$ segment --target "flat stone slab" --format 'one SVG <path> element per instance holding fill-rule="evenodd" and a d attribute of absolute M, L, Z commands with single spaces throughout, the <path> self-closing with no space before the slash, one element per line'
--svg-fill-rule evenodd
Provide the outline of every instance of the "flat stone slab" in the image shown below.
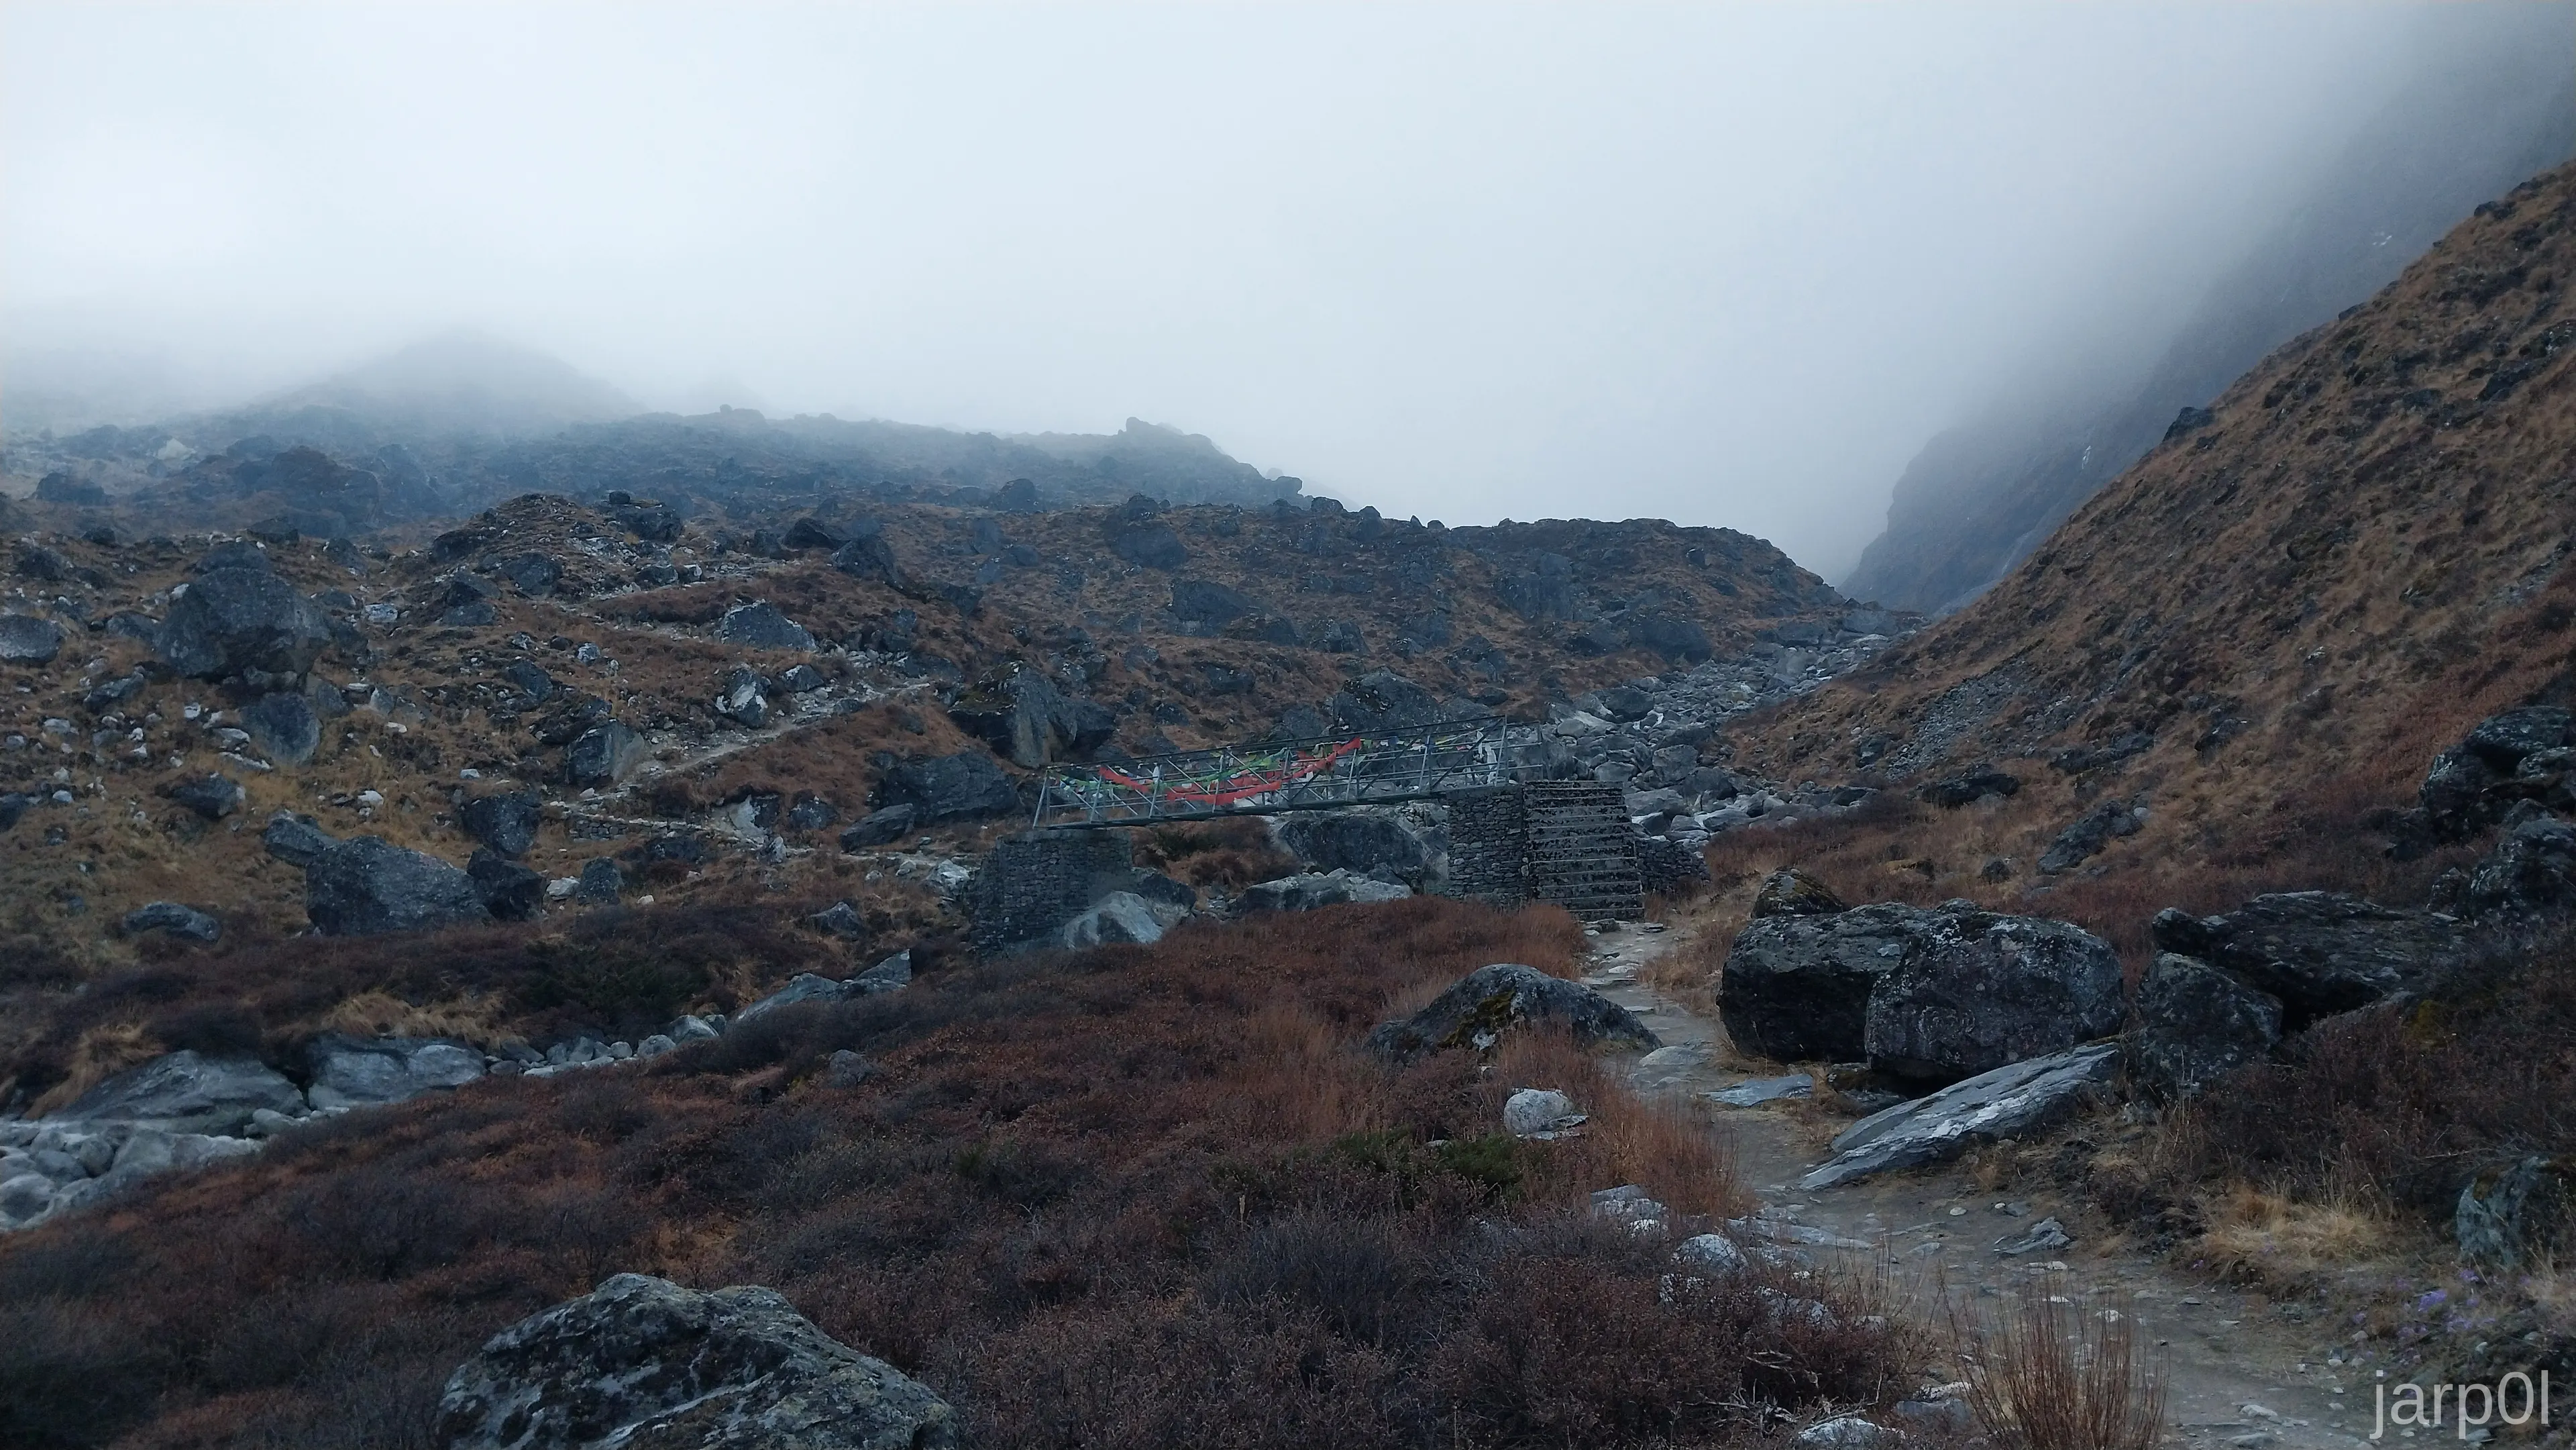
<path fill-rule="evenodd" d="M 2008 1065 L 1968 1079 L 1923 1098 L 1901 1103 L 1858 1121 L 1832 1141 L 1837 1156 L 1799 1179 L 1801 1190 L 1815 1191 L 1891 1169 L 1912 1167 L 1954 1158 L 1973 1143 L 2017 1136 L 2044 1126 L 2072 1110 L 2118 1070 L 2118 1050 L 2115 1044 L 2097 1043 Z"/>
<path fill-rule="evenodd" d="M 1749 1108 L 1771 1102 L 1812 1097 L 1814 1082 L 1812 1074 L 1794 1073 L 1778 1077 L 1749 1079 L 1725 1089 L 1710 1091 L 1706 1095 L 1710 1100 L 1729 1107 Z"/>

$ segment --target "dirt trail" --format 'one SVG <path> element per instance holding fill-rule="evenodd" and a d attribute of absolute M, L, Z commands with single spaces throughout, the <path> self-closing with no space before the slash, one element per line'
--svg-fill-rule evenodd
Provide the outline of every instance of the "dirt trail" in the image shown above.
<path fill-rule="evenodd" d="M 1769 1208 L 1810 1227 L 1869 1243 L 1914 1312 L 1939 1320 L 1941 1293 L 1988 1306 L 2049 1264 L 2061 1265 L 2068 1296 L 2132 1317 L 2166 1373 L 2172 1441 L 2213 1450 L 2277 1446 L 2356 1450 L 2373 1428 L 2373 1369 L 2325 1362 L 2342 1351 L 2335 1324 L 2296 1322 L 2301 1309 L 2181 1274 L 2142 1254 L 2090 1243 L 2079 1205 L 2039 1191 L 2003 1206 L 1956 1166 L 1882 1175 L 1811 1194 L 1795 1188 L 1799 1176 L 1828 1157 L 1824 1139 L 1835 1128 L 1805 1104 L 1717 1110 L 1733 1137 L 1739 1174 Z M 1650 1095 L 1695 1096 L 1763 1074 L 1720 1066 L 1734 1059 L 1720 1024 L 1639 983 L 1641 966 L 1690 942 L 1693 925 L 1681 921 L 1661 933 L 1629 926 L 1595 937 L 1585 981 L 1638 1015 L 1676 1052 L 1636 1070 L 1631 1085 Z M 2009 1258 L 1995 1253 L 1994 1244 L 2054 1215 L 2077 1237 L 2070 1247 Z"/>

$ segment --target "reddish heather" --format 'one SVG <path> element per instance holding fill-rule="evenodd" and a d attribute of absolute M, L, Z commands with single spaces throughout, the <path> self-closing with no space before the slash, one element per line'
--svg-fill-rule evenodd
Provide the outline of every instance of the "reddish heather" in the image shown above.
<path fill-rule="evenodd" d="M 443 1377 L 490 1332 L 621 1270 L 777 1287 L 828 1332 L 921 1377 L 955 1402 L 979 1445 L 1457 1446 L 1729 1443 L 1751 1436 L 1768 1404 L 1871 1401 L 1898 1387 L 1913 1350 L 1850 1284 L 1672 1280 L 1669 1241 L 1588 1223 L 1582 1193 L 1637 1180 L 1687 1215 L 1739 1203 L 1711 1133 L 1630 1100 L 1562 1040 L 1518 1044 L 1490 1069 L 1457 1054 L 1394 1072 L 1355 1049 L 1392 1003 L 1496 959 L 1568 971 L 1582 939 L 1565 915 L 1420 901 L 1182 930 L 1160 946 L 946 964 L 894 998 L 780 1011 L 701 1048 L 571 1081 L 500 1080 L 301 1133 L 241 1166 L 160 1181 L 124 1202 L 0 1241 L 0 1442 L 31 1446 L 421 1446 Z M 1595 1133 L 1556 1144 L 1520 1144 L 1494 1131 L 1508 1089 L 1543 1077 L 1595 1111 Z M 1765 1289 L 1823 1296 L 1832 1318 L 1780 1320 Z M 828 1085 L 832 1054 L 862 1053 L 872 1069 L 858 1086 Z"/>

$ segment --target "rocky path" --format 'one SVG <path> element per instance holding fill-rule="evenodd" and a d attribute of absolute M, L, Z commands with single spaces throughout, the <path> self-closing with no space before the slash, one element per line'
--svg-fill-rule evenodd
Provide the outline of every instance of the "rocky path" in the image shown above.
<path fill-rule="evenodd" d="M 2258 1295 L 2178 1274 L 2160 1261 L 2113 1245 L 2088 1244 L 2078 1205 L 2041 1192 L 2008 1202 L 1980 1192 L 1966 1170 L 1953 1167 L 1889 1174 L 1809 1194 L 1794 1187 L 1801 1174 L 1826 1160 L 1826 1139 L 1842 1124 L 1802 1102 L 1719 1109 L 1733 1138 L 1738 1172 L 1772 1215 L 1872 1246 L 1867 1255 L 1886 1271 L 1901 1301 L 1929 1323 L 1944 1321 L 1943 1299 L 1995 1308 L 2025 1280 L 2052 1276 L 2075 1301 L 2131 1317 L 2167 1375 L 2169 1437 L 2175 1444 L 2236 1450 L 2279 1446 L 2356 1450 L 2373 1428 L 2374 1370 L 2342 1364 L 2340 1338 L 2330 1323 L 2300 1323 Z M 1719 1024 L 1639 982 L 1642 967 L 1692 940 L 1689 923 L 1662 932 L 1629 925 L 1596 937 L 1585 981 L 1642 1018 L 1668 1046 L 1638 1063 L 1631 1085 L 1648 1094 L 1695 1097 L 1786 1070 L 1752 1069 L 1732 1052 Z M 2005 1256 L 1994 1247 L 2053 1217 L 2064 1219 L 2078 1237 L 2065 1247 Z"/>

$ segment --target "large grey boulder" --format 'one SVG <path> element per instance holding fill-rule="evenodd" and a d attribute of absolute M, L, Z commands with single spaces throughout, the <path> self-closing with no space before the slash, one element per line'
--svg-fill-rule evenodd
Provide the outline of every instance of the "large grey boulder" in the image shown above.
<path fill-rule="evenodd" d="M 1338 730 L 1367 731 L 1393 730 L 1438 722 L 1441 712 L 1436 698 L 1425 687 L 1390 670 L 1371 671 L 1332 696 L 1324 707 Z"/>
<path fill-rule="evenodd" d="M 1896 1105 L 1858 1121 L 1831 1141 L 1835 1158 L 1799 1179 L 1800 1189 L 1813 1192 L 1883 1171 L 1945 1161 L 1977 1143 L 2022 1136 L 2051 1124 L 2083 1104 L 2117 1073 L 2119 1053 L 2112 1044 L 2092 1044 L 2064 1053 L 2014 1063 L 1952 1085 L 1932 1095 Z"/>
<path fill-rule="evenodd" d="M 1060 935 L 1062 946 L 1077 950 L 1117 943 L 1150 944 L 1160 940 L 1166 927 L 1149 902 L 1133 892 L 1118 891 L 1104 896 L 1067 924 Z"/>
<path fill-rule="evenodd" d="M 1946 809 L 1956 809 L 1989 797 L 2008 797 L 2017 793 L 2023 784 L 2020 779 L 1987 763 L 1979 763 L 1956 775 L 1922 785 L 1915 790 L 1916 797 L 1929 804 Z"/>
<path fill-rule="evenodd" d="M 648 1275 L 619 1274 L 588 1295 L 537 1314 L 497 1334 L 450 1377 L 440 1403 L 437 1436 L 445 1450 L 598 1450 L 611 1446 L 665 1446 L 723 1450 L 953 1450 L 956 1439 L 952 1409 L 930 1390 L 884 1363 L 830 1339 L 767 1287 L 735 1286 L 701 1294 Z"/>
<path fill-rule="evenodd" d="M 461 809 L 460 823 L 467 834 L 503 857 L 519 859 L 534 845 L 542 820 L 542 801 L 533 793 L 513 792 L 479 796 L 467 801 Z"/>
<path fill-rule="evenodd" d="M 306 867 L 306 906 L 315 929 L 325 935 L 363 935 L 424 930 L 490 919 L 482 892 L 469 872 L 440 859 L 368 835 L 337 844 Z"/>
<path fill-rule="evenodd" d="M 1131 522 L 1113 519 L 1107 534 L 1107 541 L 1113 554 L 1123 561 L 1136 566 L 1167 570 L 1176 569 L 1188 561 L 1189 552 L 1175 531 L 1167 525 L 1153 522 Z"/>
<path fill-rule="evenodd" d="M 429 1090 L 459 1087 L 484 1075 L 483 1054 L 456 1042 L 432 1039 L 385 1038 L 368 1040 L 331 1033 L 316 1040 L 307 1052 L 312 1075 L 306 1096 L 316 1109 L 400 1102 Z"/>
<path fill-rule="evenodd" d="M 210 821 L 218 820 L 239 810 L 246 799 L 246 792 L 239 783 L 219 773 L 187 778 L 167 788 L 165 792 L 175 803 Z"/>
<path fill-rule="evenodd" d="M 1085 756 L 1114 736 L 1118 720 L 1107 708 L 1094 701 L 1068 698 L 1038 669 L 1016 663 L 980 681 L 948 706 L 949 716 L 960 728 L 1018 766 L 1033 769 L 1059 759 Z"/>
<path fill-rule="evenodd" d="M 2161 953 L 2140 984 L 2137 1002 L 2138 1027 L 2132 1038 L 2130 1058 L 2133 1073 L 2150 1086 L 2172 1096 L 2186 1096 L 2240 1068 L 2265 1059 L 2281 1035 L 2282 1008 L 2278 1000 L 2197 959 Z"/>
<path fill-rule="evenodd" d="M 160 1057 L 101 1082 L 53 1117 L 76 1122 L 132 1122 L 175 1133 L 236 1134 L 262 1109 L 295 1115 L 305 1111 L 305 1099 L 284 1076 L 253 1058 L 216 1058 L 185 1050 Z"/>
<path fill-rule="evenodd" d="M 320 744 L 320 722 L 309 699 L 301 692 L 277 691 L 259 697 L 241 710 L 241 727 L 250 735 L 252 744 L 265 756 L 277 764 L 302 765 L 311 762 Z"/>
<path fill-rule="evenodd" d="M 262 833 L 262 842 L 267 854 L 292 866 L 309 869 L 340 844 L 339 840 L 323 830 L 308 817 L 300 817 L 281 809 L 272 814 Z"/>
<path fill-rule="evenodd" d="M 2118 1032 L 2126 1010 L 2119 960 L 2108 943 L 2066 922 L 1946 908 L 1929 914 L 1911 952 L 1872 988 L 1867 1013 L 1864 1050 L 1872 1068 L 1901 1077 L 1945 1083 Z"/>
<path fill-rule="evenodd" d="M 2459 840 L 2502 819 L 2515 800 L 2532 794 L 2532 785 L 2523 781 L 2527 768 L 2546 763 L 2534 759 L 2576 744 L 2576 716 L 2559 707 L 2529 707 L 2500 713 L 2480 722 L 2459 744 L 2437 755 L 2419 789 L 2419 799 L 2434 836 L 2447 840 Z M 2534 775 L 2561 775 L 2544 769 Z"/>
<path fill-rule="evenodd" d="M 42 665 L 51 663 L 58 656 L 64 632 L 54 621 L 42 617 L 0 612 L 0 662 Z"/>
<path fill-rule="evenodd" d="M 913 979 L 913 960 L 911 950 L 905 949 L 882 959 L 850 980 L 850 984 L 861 996 L 901 990 L 909 985 Z"/>
<path fill-rule="evenodd" d="M 2576 1194 L 2571 1194 L 2569 1175 L 2556 1160 L 2538 1156 L 2529 1156 L 2475 1175 L 2463 1187 L 2455 1208 L 2454 1234 L 2462 1260 L 2510 1272 L 2564 1249 L 2576 1222 Z"/>
<path fill-rule="evenodd" d="M 2543 813 L 2517 822 L 2472 870 L 2460 904 L 2468 917 L 2484 922 L 2556 914 L 2576 905 L 2576 824 Z"/>
<path fill-rule="evenodd" d="M 816 646 L 812 634 L 765 601 L 736 605 L 727 611 L 716 626 L 716 636 L 729 643 L 758 648 L 811 652 Z"/>
<path fill-rule="evenodd" d="M 566 746 L 564 759 L 566 778 L 576 786 L 610 785 L 623 781 L 642 761 L 650 748 L 641 736 L 621 722 L 611 720 L 583 732 Z"/>
<path fill-rule="evenodd" d="M 1458 981 L 1413 1016 L 1379 1025 L 1366 1041 L 1372 1052 L 1399 1062 L 1444 1049 L 1490 1050 L 1509 1030 L 1539 1024 L 1565 1029 L 1580 1048 L 1650 1050 L 1661 1046 L 1660 1039 L 1625 1009 L 1586 986 L 1550 976 L 1528 965 L 1503 963 L 1482 967 Z"/>
<path fill-rule="evenodd" d="M 1305 873 L 1248 885 L 1237 900 L 1244 911 L 1303 911 L 1331 905 L 1382 902 L 1407 898 L 1415 893 L 1403 884 L 1385 882 L 1344 870 L 1325 873 Z"/>
<path fill-rule="evenodd" d="M 212 944 L 221 937 L 221 921 L 206 912 L 177 902 L 155 901 L 128 913 L 121 919 L 120 928 L 125 935 L 132 936 L 157 931 L 188 940 Z"/>
<path fill-rule="evenodd" d="M 1755 920 L 1776 917 L 1820 916 L 1840 913 L 1849 909 L 1828 884 L 1804 869 L 1792 866 L 1774 872 L 1766 878 L 1757 893 L 1750 915 Z"/>
<path fill-rule="evenodd" d="M 158 651 L 162 659 L 181 675 L 214 680 L 253 669 L 275 675 L 301 675 L 332 640 L 327 616 L 286 581 L 265 568 L 225 567 L 200 572 L 171 606 L 159 635 Z"/>
<path fill-rule="evenodd" d="M 489 913 L 497 920 L 513 921 L 530 919 L 541 909 L 548 882 L 540 872 L 498 854 L 488 847 L 478 847 L 467 864 L 467 872 L 474 882 Z"/>
<path fill-rule="evenodd" d="M 2158 949 L 2206 961 L 2282 1002 L 2285 1030 L 2296 1030 L 2323 1016 L 2356 1009 L 2391 996 L 2435 990 L 2470 968 L 2476 951 L 2455 920 L 2433 913 L 2388 907 L 2340 893 L 2308 891 L 2257 896 L 2228 914 L 2199 918 L 2169 907 L 2154 918 L 2150 930 Z"/>
<path fill-rule="evenodd" d="M 2101 803 L 2061 831 L 2037 862 L 2039 871 L 2052 874 L 2069 870 L 2103 851 L 2112 839 L 2136 834 L 2143 827 L 2146 811 L 2127 802 L 2114 800 Z"/>
<path fill-rule="evenodd" d="M 878 787 L 880 807 L 909 806 L 914 810 L 913 824 L 923 825 L 1006 814 L 1017 811 L 1021 804 L 1017 789 L 990 754 L 968 750 L 949 756 L 899 761 L 887 769 Z"/>
<path fill-rule="evenodd" d="M 834 1003 L 870 994 L 857 980 L 838 980 L 811 973 L 799 973 L 785 987 L 742 1008 L 733 1019 L 737 1024 L 750 1022 L 783 1007 L 805 1003 Z"/>
<path fill-rule="evenodd" d="M 1782 900 L 1775 910 L 1803 913 L 1759 915 L 1736 938 L 1720 971 L 1719 1009 L 1730 1039 L 1742 1050 L 1783 1061 L 1852 1061 L 1864 1055 L 1871 990 L 1914 951 L 1927 931 L 1929 912 L 1897 903 L 1883 903 L 1824 914 L 1807 914 L 1816 893 L 1831 901 L 1822 884 L 1804 878 L 1782 886 L 1780 874 L 1765 884 L 1762 895 Z"/>
<path fill-rule="evenodd" d="M 919 808 L 910 804 L 897 804 L 872 811 L 842 831 L 838 839 L 843 851 L 856 851 L 898 842 L 913 831 L 919 817 Z"/>
<path fill-rule="evenodd" d="M 1382 870 L 1415 882 L 1433 862 L 1433 847 L 1391 811 L 1375 810 L 1299 812 L 1280 818 L 1272 830 L 1277 841 L 1315 872 L 1345 870 L 1366 873 Z"/>
<path fill-rule="evenodd" d="M 1240 591 L 1220 582 L 1183 578 L 1173 580 L 1170 593 L 1170 610 L 1177 619 L 1211 625 L 1221 625 L 1258 610 L 1258 603 Z"/>

